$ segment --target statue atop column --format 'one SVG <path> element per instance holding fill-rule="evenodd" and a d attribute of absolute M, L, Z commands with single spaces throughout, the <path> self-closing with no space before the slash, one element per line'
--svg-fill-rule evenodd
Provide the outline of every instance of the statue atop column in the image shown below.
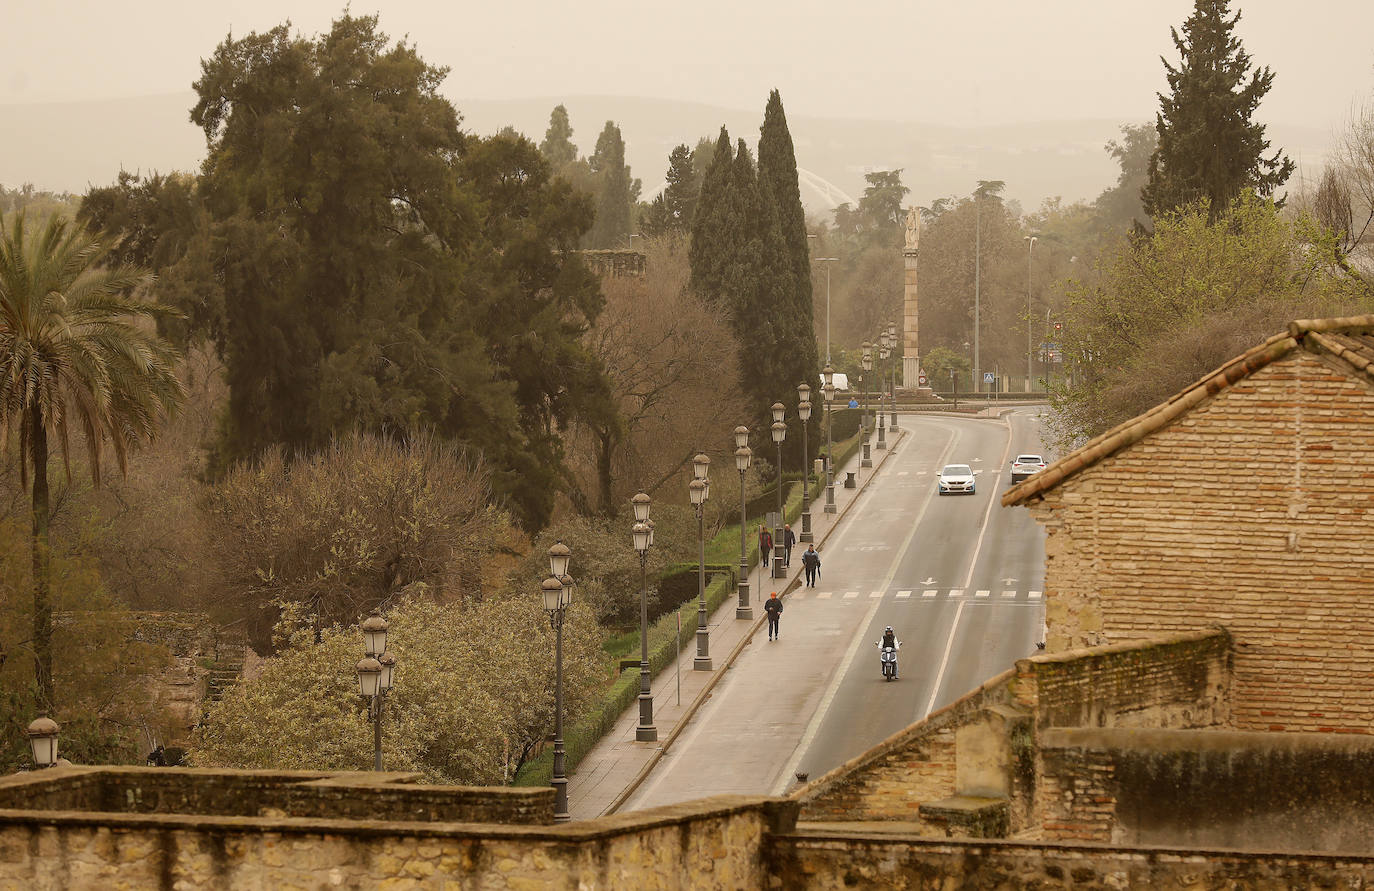
<path fill-rule="evenodd" d="M 905 251 L 914 251 L 918 249 L 919 233 L 919 218 L 917 210 L 914 206 L 908 209 L 905 222 Z"/>

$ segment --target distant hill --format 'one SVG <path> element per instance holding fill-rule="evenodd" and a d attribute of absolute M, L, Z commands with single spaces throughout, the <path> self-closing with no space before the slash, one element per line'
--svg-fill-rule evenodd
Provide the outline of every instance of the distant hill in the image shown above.
<path fill-rule="evenodd" d="M 978 179 L 1006 180 L 1006 195 L 1032 211 L 1047 197 L 1060 196 L 1067 202 L 1093 198 L 1116 179 L 1116 167 L 1103 149 L 1124 121 L 1082 120 L 957 127 L 902 120 L 899 110 L 891 121 L 789 116 L 799 167 L 855 200 L 863 193 L 865 172 L 901 167 L 914 202 L 922 205 L 940 196 L 969 193 Z M 93 102 L 0 105 L 0 129 L 10 137 L 0 141 L 0 184 L 11 187 L 29 182 L 42 189 L 77 192 L 112 182 L 121 168 L 146 172 L 196 169 L 204 155 L 204 136 L 188 121 L 195 94 L 188 92 Z M 485 135 L 509 124 L 538 142 L 543 136 L 551 109 L 560 102 L 568 108 L 578 149 L 589 154 L 606 120 L 616 120 L 627 143 L 627 159 L 649 196 L 661 187 L 669 152 L 678 142 L 694 145 L 701 136 L 714 137 L 723 123 L 734 137 L 756 144 L 765 96 L 754 111 L 642 98 L 582 96 L 501 101 L 452 98 L 464 118 L 464 128 Z M 1269 126 L 1270 139 L 1302 164 L 1309 180 L 1318 175 L 1331 141 L 1329 132 L 1274 124 Z M 803 187 L 803 199 L 812 213 L 824 213 L 831 204 L 817 188 Z"/>

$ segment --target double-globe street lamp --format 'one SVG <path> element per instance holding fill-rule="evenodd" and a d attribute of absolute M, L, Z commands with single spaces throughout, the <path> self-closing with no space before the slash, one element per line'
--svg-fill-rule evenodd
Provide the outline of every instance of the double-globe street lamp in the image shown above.
<path fill-rule="evenodd" d="M 785 408 L 782 402 L 772 404 L 771 409 L 773 420 L 770 430 L 773 441 L 777 446 L 778 457 L 777 466 L 778 512 L 774 535 L 774 553 L 771 578 L 783 578 L 785 574 L 783 566 L 784 556 L 784 516 L 782 447 L 786 437 Z"/>
<path fill-rule="evenodd" d="M 356 667 L 360 695 L 366 700 L 374 733 L 374 771 L 382 771 L 382 743 L 381 726 L 386 694 L 393 687 L 396 658 L 386 650 L 389 624 L 377 611 L 361 623 L 360 627 L 364 640 L 365 657 L 359 661 Z"/>
<path fill-rule="evenodd" d="M 696 633 L 697 653 L 693 663 L 694 670 L 709 671 L 713 668 L 709 652 L 709 636 L 705 595 L 704 544 L 704 518 L 706 502 L 709 498 L 709 471 L 710 457 L 703 453 L 698 453 L 693 460 L 693 470 L 694 478 L 689 485 L 689 496 L 698 522 L 699 540 L 699 579 L 698 629 Z"/>
<path fill-rule="evenodd" d="M 870 449 L 870 430 L 868 420 L 868 407 L 869 403 L 868 382 L 873 362 L 871 342 L 865 341 L 862 345 L 862 367 L 865 373 L 864 378 L 865 383 L 862 389 L 864 403 L 861 408 L 862 454 L 860 464 L 861 468 L 869 468 L 873 466 Z"/>
<path fill-rule="evenodd" d="M 741 501 L 740 522 L 740 565 L 738 577 L 738 601 L 736 613 L 737 619 L 752 619 L 753 615 L 748 581 L 749 567 L 747 560 L 747 549 L 746 492 L 745 488 L 746 474 L 752 463 L 752 451 L 747 445 L 749 432 L 748 428 L 742 425 L 736 427 L 734 433 L 736 447 L 735 454 L 736 468 L 740 476 L 740 497 Z"/>
<path fill-rule="evenodd" d="M 551 575 L 542 582 L 543 607 L 555 632 L 555 713 L 552 785 L 555 791 L 555 822 L 569 822 L 567 786 L 563 732 L 562 633 L 566 612 L 572 600 L 573 579 L 568 573 L 572 550 L 559 540 L 547 551 Z"/>
<path fill-rule="evenodd" d="M 801 532 L 798 540 L 802 543 L 811 543 L 813 539 L 809 494 L 810 467 L 809 462 L 808 424 L 812 409 L 810 400 L 811 386 L 805 382 L 798 384 L 799 401 L 798 412 L 803 434 L 803 460 L 802 464 L 803 494 L 801 522 Z"/>
<path fill-rule="evenodd" d="M 837 512 L 834 493 L 834 481 L 832 428 L 832 409 L 835 393 L 835 389 L 833 381 L 834 373 L 832 366 L 828 360 L 822 372 L 823 385 L 822 389 L 826 411 L 826 457 L 825 461 L 826 477 L 826 501 L 823 509 L 825 513 L 833 514 Z"/>
<path fill-rule="evenodd" d="M 653 529 L 650 519 L 651 498 L 641 491 L 631 499 L 635 521 L 632 531 L 633 546 L 639 556 L 641 565 L 641 657 L 640 664 L 639 723 L 636 730 L 636 740 L 650 742 L 657 740 L 657 732 L 653 722 L 653 702 L 650 684 L 650 676 L 647 647 L 647 557 L 653 542 Z"/>
<path fill-rule="evenodd" d="M 884 403 L 887 389 L 887 382 L 886 373 L 888 369 L 888 358 L 890 353 L 887 343 L 886 330 L 879 335 L 879 341 L 878 355 L 883 364 L 879 371 L 879 393 L 877 403 L 877 439 L 876 448 L 880 450 L 886 450 Z"/>
<path fill-rule="evenodd" d="M 886 334 L 892 357 L 891 361 L 889 403 L 889 429 L 894 432 L 899 429 L 895 406 L 895 385 L 896 379 L 897 347 L 898 343 L 895 323 L 888 322 Z"/>

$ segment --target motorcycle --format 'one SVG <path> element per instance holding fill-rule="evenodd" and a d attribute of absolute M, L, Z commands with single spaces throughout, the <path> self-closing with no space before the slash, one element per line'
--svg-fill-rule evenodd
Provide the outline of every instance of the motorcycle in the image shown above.
<path fill-rule="evenodd" d="M 897 678 L 898 662 L 897 651 L 900 647 L 900 641 L 896 641 L 894 645 L 885 646 L 879 641 L 874 644 L 880 648 L 880 662 L 883 676 L 888 682 Z"/>

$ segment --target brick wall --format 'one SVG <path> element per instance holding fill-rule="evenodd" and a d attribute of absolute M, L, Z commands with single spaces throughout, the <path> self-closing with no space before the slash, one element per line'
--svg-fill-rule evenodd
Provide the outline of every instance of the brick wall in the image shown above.
<path fill-rule="evenodd" d="M 1146 845 L 1183 845 L 1374 854 L 1374 741 L 1365 736 L 1336 736 L 1328 734 L 1215 731 L 1055 729 L 1041 735 L 1042 837 Z"/>
<path fill-rule="evenodd" d="M 1229 628 L 1236 642 L 1233 721 L 1239 728 L 1369 733 L 1374 724 L 1374 624 L 1367 619 L 1374 588 L 1374 513 L 1374 389 L 1303 350 L 1296 350 L 1204 402 L 1168 426 L 1077 474 L 1029 505 L 1047 531 L 1046 608 L 1050 650 L 1118 642 L 1215 625 Z"/>
<path fill-rule="evenodd" d="M 880 888 L 898 891 L 939 888 L 1191 888 L 1244 888 L 1250 891 L 1289 891 L 1294 888 L 1368 887 L 1374 883 L 1374 856 L 1301 855 L 1183 848 L 1159 848 L 979 840 L 957 841 L 923 839 L 859 826 L 816 827 L 801 823 L 795 832 L 767 837 L 763 849 L 768 872 L 767 888 L 794 891 L 827 891 L 831 889 Z"/>

